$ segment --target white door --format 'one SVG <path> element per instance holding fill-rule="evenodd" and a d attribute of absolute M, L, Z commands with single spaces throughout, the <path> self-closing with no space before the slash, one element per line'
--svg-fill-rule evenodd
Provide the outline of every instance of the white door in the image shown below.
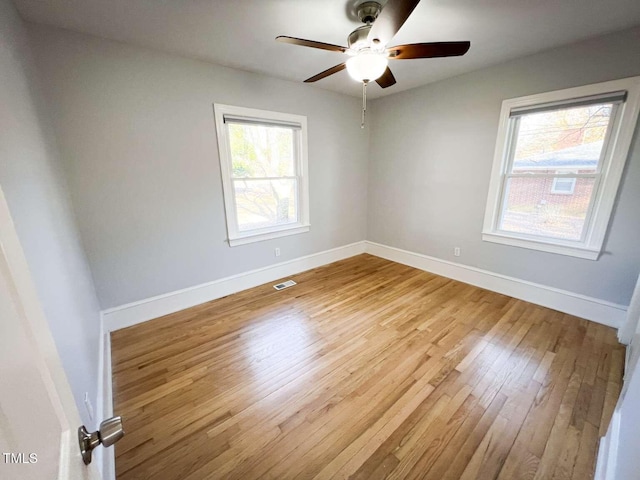
<path fill-rule="evenodd" d="M 4 196 L 0 191 L 0 480 L 90 479 L 99 480 L 100 476 L 95 465 L 85 466 L 81 458 L 77 437 L 77 430 L 80 425 L 80 418 L 31 278 L 24 255 L 12 222 Z"/>

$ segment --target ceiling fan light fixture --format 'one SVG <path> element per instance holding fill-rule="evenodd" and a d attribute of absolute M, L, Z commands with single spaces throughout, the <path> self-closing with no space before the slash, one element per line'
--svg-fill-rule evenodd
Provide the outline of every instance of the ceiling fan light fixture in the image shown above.
<path fill-rule="evenodd" d="M 355 56 L 348 59 L 346 63 L 346 67 L 349 74 L 355 81 L 362 82 L 373 81 L 379 78 L 385 71 L 388 65 L 388 60 L 386 55 L 369 51 L 361 51 Z"/>

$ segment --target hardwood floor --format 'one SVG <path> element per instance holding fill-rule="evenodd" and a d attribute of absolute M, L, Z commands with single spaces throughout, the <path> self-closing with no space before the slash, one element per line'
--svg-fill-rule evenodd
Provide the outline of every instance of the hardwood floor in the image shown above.
<path fill-rule="evenodd" d="M 624 354 L 613 329 L 372 256 L 362 255 L 291 277 L 299 284 L 278 293 L 269 284 L 112 333 L 115 411 L 123 416 L 127 434 L 116 446 L 118 479 L 314 479 L 343 478 L 366 479 L 589 479 L 593 475 L 598 439 L 604 434 L 620 391 Z"/>

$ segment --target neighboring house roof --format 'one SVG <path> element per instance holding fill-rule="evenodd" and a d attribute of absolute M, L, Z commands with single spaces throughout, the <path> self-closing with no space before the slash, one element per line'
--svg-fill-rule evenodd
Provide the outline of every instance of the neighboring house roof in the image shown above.
<path fill-rule="evenodd" d="M 535 155 L 514 161 L 514 170 L 525 169 L 566 169 L 570 170 L 585 169 L 594 169 L 598 163 L 603 144 L 603 140 L 580 145 L 559 150 Z"/>

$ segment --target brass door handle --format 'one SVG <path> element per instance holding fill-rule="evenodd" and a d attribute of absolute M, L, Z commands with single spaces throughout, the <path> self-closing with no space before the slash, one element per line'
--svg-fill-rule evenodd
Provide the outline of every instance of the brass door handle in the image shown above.
<path fill-rule="evenodd" d="M 100 425 L 100 429 L 90 434 L 84 425 L 78 429 L 78 440 L 83 460 L 86 465 L 92 462 L 92 451 L 101 444 L 105 447 L 111 446 L 124 436 L 124 431 L 121 416 L 116 416 L 103 421 Z"/>

